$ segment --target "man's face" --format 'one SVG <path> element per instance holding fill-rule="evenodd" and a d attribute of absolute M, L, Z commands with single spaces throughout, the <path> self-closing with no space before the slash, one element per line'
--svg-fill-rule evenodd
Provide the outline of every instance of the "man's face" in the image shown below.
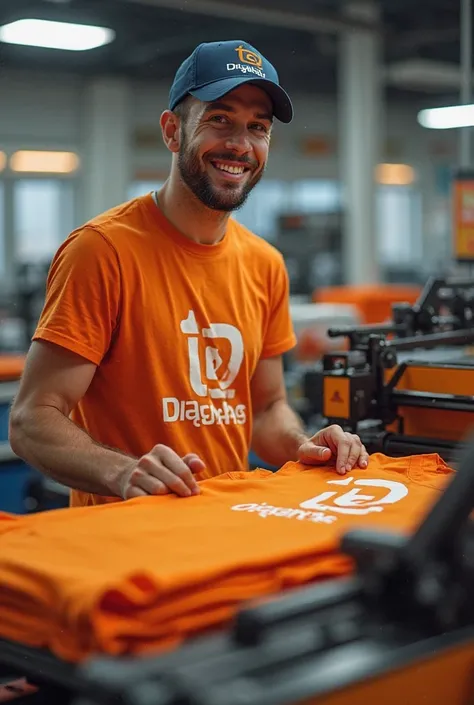
<path fill-rule="evenodd" d="M 215 102 L 207 103 L 195 101 L 191 104 L 188 116 L 181 127 L 181 139 L 178 157 L 178 166 L 181 177 L 188 187 L 205 206 L 214 210 L 229 212 L 242 206 L 250 192 L 262 177 L 267 160 L 272 122 L 272 105 L 269 96 L 257 86 L 248 84 L 239 87 Z"/>

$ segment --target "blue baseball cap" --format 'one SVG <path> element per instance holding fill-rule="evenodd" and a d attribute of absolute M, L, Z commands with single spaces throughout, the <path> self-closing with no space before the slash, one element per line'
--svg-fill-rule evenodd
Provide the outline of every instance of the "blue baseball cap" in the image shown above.
<path fill-rule="evenodd" d="M 218 42 L 201 43 L 181 65 L 177 71 L 169 95 L 169 109 L 172 110 L 189 94 L 204 102 L 217 100 L 233 89 L 245 83 L 256 84 L 269 95 L 273 104 L 273 113 L 278 120 L 284 123 L 290 123 L 293 117 L 293 107 L 289 96 L 280 85 L 277 71 L 272 64 L 247 42 L 234 40 Z"/>

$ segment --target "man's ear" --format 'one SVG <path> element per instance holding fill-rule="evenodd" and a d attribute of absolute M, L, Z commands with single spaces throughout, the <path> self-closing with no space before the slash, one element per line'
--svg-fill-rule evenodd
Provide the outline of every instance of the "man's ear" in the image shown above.
<path fill-rule="evenodd" d="M 160 116 L 160 124 L 162 131 L 163 140 L 168 149 L 172 152 L 175 153 L 179 152 L 180 142 L 180 118 L 171 111 L 166 109 Z"/>

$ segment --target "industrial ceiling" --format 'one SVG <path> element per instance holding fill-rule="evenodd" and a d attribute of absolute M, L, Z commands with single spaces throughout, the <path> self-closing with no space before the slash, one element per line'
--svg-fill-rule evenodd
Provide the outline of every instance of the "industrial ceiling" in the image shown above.
<path fill-rule="evenodd" d="M 251 43 L 276 64 L 282 83 L 292 92 L 333 94 L 337 91 L 338 50 L 340 35 L 355 24 L 348 17 L 342 0 L 196 0 L 0 0 L 0 25 L 27 17 L 107 26 L 115 30 L 116 38 L 111 44 L 87 52 L 73 52 L 0 44 L 0 68 L 10 69 L 46 70 L 51 73 L 62 71 L 91 75 L 125 75 L 137 80 L 169 81 L 180 63 L 199 42 L 221 39 L 243 39 Z M 369 23 L 368 31 L 378 32 L 381 37 L 383 72 L 387 94 L 402 99 L 430 102 L 451 101 L 459 96 L 460 19 L 459 0 L 380 0 L 378 21 Z"/>

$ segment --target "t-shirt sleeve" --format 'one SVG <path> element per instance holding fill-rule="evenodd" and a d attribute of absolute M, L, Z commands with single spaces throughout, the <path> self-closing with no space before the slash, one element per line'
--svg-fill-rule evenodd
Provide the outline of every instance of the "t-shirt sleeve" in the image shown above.
<path fill-rule="evenodd" d="M 59 345 L 83 357 L 97 365 L 101 362 L 108 350 L 119 318 L 121 289 L 120 268 L 116 252 L 110 243 L 99 231 L 88 226 L 71 234 L 62 244 L 55 254 L 48 274 L 44 306 L 32 340 L 43 340 Z"/>
<path fill-rule="evenodd" d="M 270 290 L 269 292 L 270 306 L 267 329 L 264 339 L 261 357 L 266 358 L 282 354 L 293 348 L 296 344 L 296 337 L 293 326 L 290 313 L 289 292 L 289 280 L 288 273 L 283 258 L 278 256 L 276 263 L 272 269 L 272 273 L 270 279 Z"/>

